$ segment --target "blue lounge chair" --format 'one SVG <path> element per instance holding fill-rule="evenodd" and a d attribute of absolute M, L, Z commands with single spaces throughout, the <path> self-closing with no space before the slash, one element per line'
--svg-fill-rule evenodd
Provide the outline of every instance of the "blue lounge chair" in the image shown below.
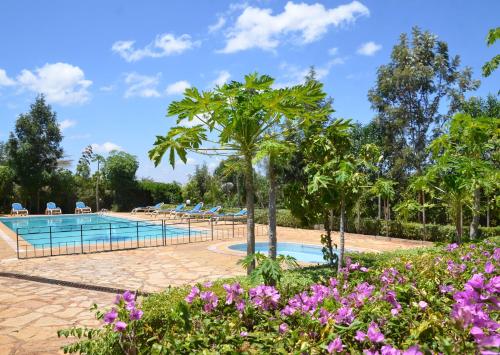
<path fill-rule="evenodd" d="M 183 216 L 182 214 L 182 218 L 192 218 L 190 217 L 199 218 L 210 218 L 215 215 L 216 215 L 218 211 L 222 208 L 221 206 L 217 206 L 205 211 L 193 212 L 186 212 Z"/>
<path fill-rule="evenodd" d="M 12 203 L 11 215 L 28 215 L 29 213 L 27 209 L 23 207 L 21 203 Z"/>
<path fill-rule="evenodd" d="M 219 214 L 213 217 L 216 221 L 217 222 L 221 220 L 223 221 L 227 221 L 246 220 L 247 216 L 247 210 L 248 209 L 244 208 L 243 209 L 236 213 Z"/>
<path fill-rule="evenodd" d="M 49 215 L 60 214 L 62 213 L 62 211 L 59 207 L 58 208 L 54 202 L 48 202 L 47 205 L 47 207 L 45 211 L 45 214 Z"/>
<path fill-rule="evenodd" d="M 84 203 L 84 202 L 79 201 L 77 202 L 76 203 L 75 214 L 91 213 L 92 212 L 91 208 Z"/>
<path fill-rule="evenodd" d="M 179 213 L 183 212 L 186 205 L 184 203 L 180 203 L 182 204 L 177 205 L 175 209 L 159 209 L 152 212 L 151 215 L 155 215 L 155 217 L 159 215 L 160 214 L 170 215 L 171 214 Z"/>
<path fill-rule="evenodd" d="M 165 203 L 161 202 L 153 206 L 138 207 L 134 208 L 131 212 L 133 214 L 140 212 L 144 212 L 146 213 L 161 209 L 161 208 L 164 204 Z"/>
<path fill-rule="evenodd" d="M 194 208 L 188 211 L 183 211 L 172 213 L 175 215 L 173 216 L 181 215 L 181 217 L 182 219 L 185 214 L 195 213 L 200 212 L 204 204 L 203 202 L 199 202 Z"/>

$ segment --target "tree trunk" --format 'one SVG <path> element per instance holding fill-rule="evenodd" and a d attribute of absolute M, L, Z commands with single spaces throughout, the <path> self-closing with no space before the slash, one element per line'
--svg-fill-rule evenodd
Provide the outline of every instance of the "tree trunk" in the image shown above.
<path fill-rule="evenodd" d="M 389 210 L 388 199 L 386 199 L 384 203 L 384 210 L 386 229 L 386 238 L 389 238 Z"/>
<path fill-rule="evenodd" d="M 378 195 L 378 220 L 382 219 L 381 218 L 382 212 L 382 204 L 381 197 L 382 196 Z"/>
<path fill-rule="evenodd" d="M 340 205 L 341 203 L 340 210 L 340 224 L 339 229 L 340 237 L 339 235 L 340 241 L 339 261 L 338 264 L 338 272 L 343 267 L 344 263 L 345 240 L 345 203 L 343 199 L 342 199 Z"/>
<path fill-rule="evenodd" d="M 422 216 L 423 234 L 423 240 L 426 240 L 427 233 L 426 232 L 426 217 L 425 200 L 425 194 L 422 190 Z"/>
<path fill-rule="evenodd" d="M 269 257 L 275 260 L 277 255 L 277 242 L 276 219 L 276 192 L 277 188 L 276 177 L 272 159 L 270 157 L 268 166 L 269 186 L 269 249 Z"/>
<path fill-rule="evenodd" d="M 359 200 L 356 206 L 356 233 L 361 233 L 361 223 L 360 218 L 361 212 L 360 203 Z"/>
<path fill-rule="evenodd" d="M 481 191 L 477 187 L 474 191 L 473 201 L 472 216 L 472 221 L 470 227 L 470 232 L 469 234 L 471 239 L 474 240 L 479 237 L 480 214 Z"/>
<path fill-rule="evenodd" d="M 456 229 L 457 243 L 459 244 L 461 243 L 462 231 L 462 207 L 459 203 L 456 209 L 456 214 L 455 219 Z"/>
<path fill-rule="evenodd" d="M 254 203 L 254 193 L 252 157 L 248 155 L 249 156 L 245 156 L 245 168 L 246 196 L 247 218 L 247 255 L 255 255 L 255 238 Z M 247 274 L 249 275 L 255 268 L 255 259 L 247 266 Z"/>
<path fill-rule="evenodd" d="M 490 211 L 489 200 L 487 203 L 486 220 L 486 225 L 489 229 L 490 225 Z"/>

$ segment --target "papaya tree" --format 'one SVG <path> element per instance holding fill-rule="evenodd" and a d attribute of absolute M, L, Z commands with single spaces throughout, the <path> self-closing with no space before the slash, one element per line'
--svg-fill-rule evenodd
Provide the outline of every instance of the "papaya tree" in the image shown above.
<path fill-rule="evenodd" d="M 308 114 L 304 108 L 320 99 L 324 96 L 321 84 L 313 82 L 282 89 L 273 89 L 274 79 L 269 76 L 255 73 L 244 76 L 243 82 L 233 81 L 206 91 L 201 91 L 194 87 L 186 89 L 182 100 L 172 102 L 168 109 L 168 116 L 177 116 L 176 125 L 171 128 L 165 136 L 157 136 L 154 146 L 148 154 L 157 166 L 167 153 L 170 164 L 175 167 L 176 156 L 186 163 L 188 152 L 193 152 L 243 158 L 243 171 L 245 178 L 247 216 L 247 255 L 255 254 L 254 187 L 254 169 L 253 162 L 260 143 L 265 139 L 273 138 L 273 133 L 269 134 L 270 129 L 285 119 L 296 119 L 307 120 Z M 255 267 L 255 261 L 248 263 L 247 273 L 251 273 Z"/>

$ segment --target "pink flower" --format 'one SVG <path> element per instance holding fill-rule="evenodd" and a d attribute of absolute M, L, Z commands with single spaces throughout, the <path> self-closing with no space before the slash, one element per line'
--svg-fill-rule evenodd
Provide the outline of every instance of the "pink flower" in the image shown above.
<path fill-rule="evenodd" d="M 279 333 L 282 334 L 287 332 L 288 330 L 288 325 L 286 323 L 282 323 L 281 325 L 280 323 L 279 329 Z"/>
<path fill-rule="evenodd" d="M 366 338 L 366 333 L 363 332 L 359 330 L 357 331 L 356 332 L 356 336 L 353 338 L 360 342 L 363 342 Z"/>
<path fill-rule="evenodd" d="M 114 308 L 112 308 L 111 311 L 110 311 L 104 315 L 104 322 L 108 324 L 110 324 L 114 322 L 118 315 L 117 310 Z"/>
<path fill-rule="evenodd" d="M 213 286 L 213 282 L 209 281 L 206 282 L 202 285 L 206 288 L 211 288 Z"/>
<path fill-rule="evenodd" d="M 374 322 L 372 322 L 369 326 L 367 333 L 367 336 L 369 340 L 373 343 L 378 343 L 383 342 L 385 338 L 383 334 L 380 331 L 378 325 Z"/>
<path fill-rule="evenodd" d="M 240 334 L 241 337 L 245 337 L 248 336 L 248 332 L 244 331 L 241 331 Z"/>
<path fill-rule="evenodd" d="M 130 303 L 128 302 L 133 302 L 135 299 L 135 293 L 132 292 L 127 290 L 123 294 L 123 298 L 125 302 Z"/>
<path fill-rule="evenodd" d="M 417 345 L 413 345 L 415 346 L 412 346 L 405 351 L 404 350 L 403 355 L 423 355 L 423 353 L 422 353 Z"/>
<path fill-rule="evenodd" d="M 427 302 L 424 301 L 420 301 L 418 304 L 421 309 L 421 310 L 425 310 L 428 306 Z"/>
<path fill-rule="evenodd" d="M 126 323 L 122 321 L 117 321 L 119 322 L 116 322 L 114 329 L 115 331 L 120 332 L 124 331 L 126 329 L 127 325 Z"/>
<path fill-rule="evenodd" d="M 185 301 L 190 304 L 192 303 L 197 296 L 199 296 L 200 292 L 199 288 L 195 286 L 193 286 L 187 297 L 186 295 Z"/>
<path fill-rule="evenodd" d="M 338 337 L 331 342 L 330 343 L 327 348 L 328 353 L 337 353 L 342 352 L 343 348 L 344 347 L 340 338 L 341 337 Z"/>
<path fill-rule="evenodd" d="M 485 273 L 488 273 L 489 274 L 494 272 L 495 268 L 495 267 L 492 263 L 488 261 L 487 263 L 486 261 L 485 268 Z"/>
<path fill-rule="evenodd" d="M 264 310 L 268 310 L 277 307 L 280 296 L 279 292 L 272 286 L 261 285 L 256 287 L 249 290 L 249 295 L 252 303 L 258 308 Z"/>
<path fill-rule="evenodd" d="M 214 292 L 210 291 L 205 291 L 207 292 L 201 292 L 200 295 L 200 299 L 205 302 L 203 308 L 206 313 L 213 311 L 217 306 L 218 304 L 218 298 L 216 294 Z"/>
<path fill-rule="evenodd" d="M 143 311 L 138 309 L 133 309 L 130 313 L 130 320 L 137 320 L 141 319 L 143 315 Z"/>

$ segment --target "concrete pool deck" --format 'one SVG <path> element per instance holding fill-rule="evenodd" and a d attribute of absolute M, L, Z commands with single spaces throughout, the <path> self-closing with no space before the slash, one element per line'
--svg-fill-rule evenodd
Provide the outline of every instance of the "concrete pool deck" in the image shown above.
<path fill-rule="evenodd" d="M 15 235 L 0 223 L 0 271 L 94 285 L 151 292 L 160 291 L 171 285 L 176 286 L 244 274 L 244 270 L 236 263 L 244 254 L 228 249 L 228 245 L 245 242 L 244 236 L 240 235 L 234 239 L 221 241 L 211 241 L 91 254 L 71 255 L 20 260 L 16 259 L 15 244 Z M 64 344 L 64 340 L 57 338 L 56 330 L 75 325 L 96 325 L 88 308 L 94 302 L 103 305 L 110 305 L 113 300 L 113 295 L 109 293 L 81 289 L 10 278 L 0 277 L 0 286 L 4 291 L 0 296 L 0 354 L 18 354 L 57 353 L 60 345 Z M 353 234 L 346 234 L 346 248 L 351 250 L 378 252 L 419 247 L 432 244 L 393 238 L 389 240 L 385 238 Z M 284 242 L 295 242 L 303 244 L 319 245 L 321 231 L 278 227 L 278 240 Z M 115 216 L 138 219 L 149 219 L 150 216 L 109 213 Z M 266 241 L 266 235 L 257 236 L 257 241 Z M 334 233 L 334 241 L 338 243 L 338 234 Z"/>

